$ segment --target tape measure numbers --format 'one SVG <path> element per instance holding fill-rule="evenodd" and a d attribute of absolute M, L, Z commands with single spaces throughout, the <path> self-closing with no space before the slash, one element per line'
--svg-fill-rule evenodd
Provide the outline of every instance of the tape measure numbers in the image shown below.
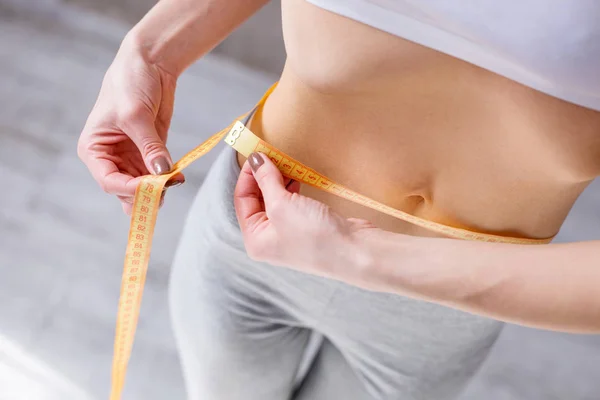
<path fill-rule="evenodd" d="M 267 143 L 251 132 L 241 116 L 229 126 L 211 137 L 176 163 L 170 173 L 158 176 L 152 175 L 144 176 L 136 189 L 124 264 L 117 318 L 112 371 L 112 383 L 110 400 L 119 400 L 124 386 L 127 367 L 132 350 L 152 243 L 152 239 L 162 191 L 167 181 L 196 160 L 214 148 L 222 139 L 246 158 L 253 152 L 261 152 L 267 155 L 285 176 L 364 206 L 447 236 L 458 239 L 519 244 L 547 244 L 554 238 L 540 239 L 514 238 L 476 232 L 444 225 L 408 214 L 371 199 L 335 182 L 298 161 Z M 247 121 L 252 114 L 262 106 L 277 84 L 267 91 L 254 109 L 243 117 Z"/>

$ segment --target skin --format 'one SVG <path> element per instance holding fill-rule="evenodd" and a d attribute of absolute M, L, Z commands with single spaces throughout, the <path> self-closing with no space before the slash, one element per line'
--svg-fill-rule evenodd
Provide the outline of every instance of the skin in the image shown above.
<path fill-rule="evenodd" d="M 98 98 L 87 120 L 78 142 L 78 154 L 102 189 L 120 200 L 125 213 L 130 214 L 136 187 L 142 175 L 165 173 L 171 168 L 173 161 L 166 146 L 168 131 L 173 111 L 177 79 L 188 66 L 219 43 L 235 28 L 265 4 L 266 0 L 256 1 L 237 0 L 226 1 L 168 0 L 159 2 L 126 36 L 113 62 L 106 73 Z M 179 174 L 167 185 L 172 186 L 185 182 L 184 175 Z"/>
<path fill-rule="evenodd" d="M 253 172 L 248 161 L 244 165 L 234 193 L 235 207 L 248 254 L 253 259 L 333 279 L 368 290 L 391 293 L 436 303 L 504 321 L 537 328 L 575 333 L 600 333 L 600 298 L 597 294 L 600 272 L 597 262 L 600 251 L 600 241 L 538 246 L 474 242 L 442 238 L 427 238 L 389 232 L 377 227 L 367 220 L 343 217 L 323 203 L 299 194 L 299 183 L 287 183 L 269 158 L 256 153 L 264 162 Z"/>
<path fill-rule="evenodd" d="M 577 197 L 600 172 L 600 113 L 554 98 L 467 63 L 328 12 L 301 0 L 283 0 L 283 30 L 288 58 L 279 83 L 263 109 L 251 122 L 251 129 L 273 145 L 329 177 L 369 197 L 425 219 L 481 232 L 543 239 L 556 234 Z M 292 184 L 294 194 L 287 191 L 268 160 L 258 169 L 272 178 L 271 191 L 253 176 L 241 155 L 238 162 L 244 166 L 236 194 L 236 207 L 247 251 L 252 258 L 343 281 L 366 289 L 401 294 L 524 325 L 573 332 L 600 332 L 600 299 L 595 293 L 600 277 L 595 263 L 600 253 L 599 241 L 545 246 L 525 246 L 479 243 L 452 240 L 308 187 Z M 102 188 L 119 197 L 127 213 L 140 175 L 156 172 L 157 160 L 166 170 L 172 162 L 165 145 L 177 78 L 192 62 L 202 56 L 263 5 L 266 1 L 162 0 L 128 34 L 106 76 L 96 104 L 81 135 L 78 153 Z M 290 226 L 305 235 L 289 234 Z"/>

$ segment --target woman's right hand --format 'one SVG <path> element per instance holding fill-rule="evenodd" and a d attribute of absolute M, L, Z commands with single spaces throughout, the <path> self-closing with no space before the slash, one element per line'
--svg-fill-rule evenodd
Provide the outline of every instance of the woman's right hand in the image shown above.
<path fill-rule="evenodd" d="M 174 105 L 174 98 L 177 78 L 156 65 L 146 61 L 141 52 L 126 46 L 122 46 L 105 76 L 96 102 L 87 120 L 78 142 L 78 154 L 102 189 L 106 192 L 117 196 L 121 202 L 125 213 L 131 214 L 134 195 L 141 176 L 149 174 L 162 174 L 170 171 L 173 162 L 166 147 L 166 142 Z M 167 187 L 185 182 L 183 175 L 179 174 L 168 182 Z"/>

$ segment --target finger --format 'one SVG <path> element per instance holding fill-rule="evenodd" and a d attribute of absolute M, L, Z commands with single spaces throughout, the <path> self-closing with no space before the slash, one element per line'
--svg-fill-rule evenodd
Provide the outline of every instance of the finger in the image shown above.
<path fill-rule="evenodd" d="M 351 223 L 355 228 L 359 229 L 363 229 L 376 228 L 376 226 L 370 221 L 364 219 L 356 218 L 347 218 L 347 221 Z"/>
<path fill-rule="evenodd" d="M 117 197 L 122 203 L 133 204 L 134 200 L 134 197 L 126 196 L 117 196 Z"/>
<path fill-rule="evenodd" d="M 243 166 L 234 191 L 234 204 L 239 225 L 243 233 L 255 231 L 259 225 L 267 220 L 263 201 L 261 191 L 254 177 L 248 161 Z"/>
<path fill-rule="evenodd" d="M 283 177 L 281 173 L 268 157 L 261 153 L 252 153 L 248 159 L 249 163 L 254 175 L 254 177 L 267 204 L 279 200 L 288 196 L 289 194 L 285 187 Z"/>
<path fill-rule="evenodd" d="M 117 166 L 111 161 L 100 158 L 93 158 L 89 161 L 88 166 L 94 178 L 105 192 L 110 194 L 124 196 L 134 196 L 136 188 L 142 177 L 136 177 L 120 172 Z"/>
<path fill-rule="evenodd" d="M 154 124 L 154 117 L 145 107 L 134 108 L 126 113 L 125 126 L 128 135 L 137 147 L 141 154 L 147 169 L 152 173 L 158 175 L 167 173 L 171 170 L 173 163 L 170 155 L 162 138 L 160 137 Z"/>
<path fill-rule="evenodd" d="M 122 201 L 121 203 L 123 211 L 125 214 L 131 216 L 133 208 L 133 204 L 126 202 Z"/>
<path fill-rule="evenodd" d="M 293 193 L 299 193 L 300 189 L 300 182 L 296 181 L 292 179 L 289 179 L 289 181 L 286 185 L 286 188 L 288 192 Z"/>
<path fill-rule="evenodd" d="M 185 183 L 185 178 L 183 174 L 179 173 L 178 173 L 165 184 L 165 188 L 169 188 L 181 185 L 181 184 Z"/>

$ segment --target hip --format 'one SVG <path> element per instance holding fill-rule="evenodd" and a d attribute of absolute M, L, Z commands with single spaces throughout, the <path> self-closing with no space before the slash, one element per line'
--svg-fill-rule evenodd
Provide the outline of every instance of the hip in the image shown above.
<path fill-rule="evenodd" d="M 440 398 L 464 385 L 485 359 L 504 325 L 498 321 L 434 304 L 387 293 L 372 292 L 335 281 L 252 260 L 245 254 L 242 236 L 235 218 L 235 211 L 231 197 L 239 172 L 235 151 L 226 147 L 213 165 L 190 211 L 174 262 L 171 290 L 174 307 L 184 307 L 187 311 L 173 313 L 181 316 L 180 327 L 215 327 L 225 318 L 228 327 L 244 327 L 247 322 L 265 324 L 269 323 L 306 328 L 324 335 L 339 348 L 360 375 L 377 376 L 377 384 L 390 390 L 407 390 L 432 394 L 430 398 Z"/>

